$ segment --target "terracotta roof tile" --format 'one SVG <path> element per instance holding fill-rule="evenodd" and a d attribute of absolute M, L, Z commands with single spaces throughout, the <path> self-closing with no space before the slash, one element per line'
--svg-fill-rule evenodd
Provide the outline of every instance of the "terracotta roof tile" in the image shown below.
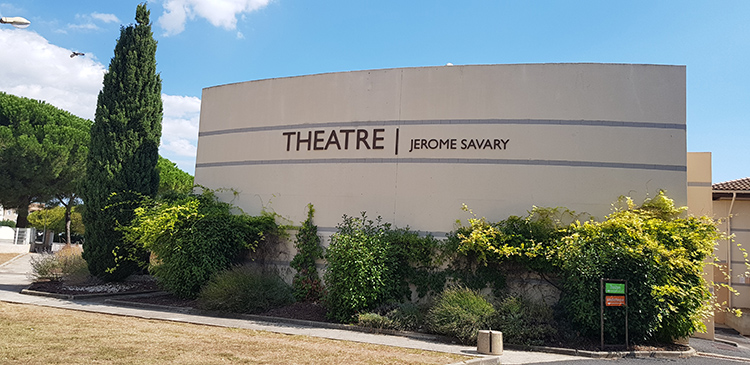
<path fill-rule="evenodd" d="M 713 184 L 712 187 L 713 191 L 750 191 L 750 177 L 740 179 L 723 182 Z"/>

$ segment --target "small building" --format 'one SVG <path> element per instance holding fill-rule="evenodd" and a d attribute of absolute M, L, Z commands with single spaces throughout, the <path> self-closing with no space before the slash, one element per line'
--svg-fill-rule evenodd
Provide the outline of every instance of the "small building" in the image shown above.
<path fill-rule="evenodd" d="M 11 221 L 15 222 L 17 218 L 17 214 L 15 210 L 16 209 L 10 209 L 3 207 L 5 206 L 0 205 L 0 220 L 4 220 Z"/>
<path fill-rule="evenodd" d="M 719 242 L 716 249 L 720 270 L 715 270 L 714 279 L 715 283 L 726 283 L 733 287 L 739 295 L 729 295 L 727 289 L 720 289 L 717 293 L 717 300 L 726 307 L 742 309 L 746 316 L 750 313 L 750 278 L 748 274 L 749 269 L 746 265 L 746 251 L 750 246 L 750 177 L 712 184 L 713 213 L 715 217 L 721 220 L 720 229 L 729 238 Z M 716 323 L 725 323 L 734 327 L 735 319 L 723 313 L 716 315 Z"/>

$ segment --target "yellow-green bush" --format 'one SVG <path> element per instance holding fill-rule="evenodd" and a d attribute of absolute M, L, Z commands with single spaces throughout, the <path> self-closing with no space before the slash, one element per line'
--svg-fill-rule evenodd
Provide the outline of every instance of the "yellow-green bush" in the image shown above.
<path fill-rule="evenodd" d="M 253 250 L 269 236 L 276 234 L 278 228 L 272 216 L 254 217 L 242 214 L 232 214 L 233 206 L 227 203 L 220 202 L 212 192 L 206 191 L 201 194 L 174 194 L 136 209 L 134 222 L 129 227 L 125 227 L 126 237 L 138 246 L 151 251 L 156 257 L 151 267 L 151 271 L 161 285 L 178 297 L 195 298 L 208 280 L 217 273 L 228 268 L 239 259 L 240 254 L 248 250 Z"/>
<path fill-rule="evenodd" d="M 600 278 L 624 279 L 628 281 L 628 308 L 630 342 L 660 341 L 669 342 L 677 338 L 685 337 L 705 328 L 702 320 L 710 310 L 711 293 L 702 274 L 705 259 L 711 255 L 716 241 L 720 236 L 715 223 L 707 218 L 686 217 L 682 215 L 683 209 L 675 208 L 672 200 L 661 193 L 652 199 L 646 200 L 639 208 L 629 199 L 623 199 L 624 207 L 608 216 L 605 221 L 577 223 L 569 227 L 567 234 L 559 242 L 555 255 L 564 283 L 561 301 L 572 323 L 585 335 L 598 336 L 600 329 Z M 608 341 L 624 340 L 624 310 L 607 310 L 605 314 L 605 331 Z"/>
<path fill-rule="evenodd" d="M 526 217 L 511 217 L 504 221 L 493 223 L 475 217 L 470 220 L 470 226 L 460 228 L 454 235 L 453 241 L 456 252 L 476 259 L 478 265 L 501 265 L 509 262 L 520 263 L 546 277 L 558 277 L 556 283 L 562 290 L 561 303 L 568 320 L 583 336 L 598 337 L 600 329 L 600 278 L 623 279 L 628 281 L 628 307 L 630 342 L 667 341 L 687 336 L 704 328 L 701 319 L 710 313 L 711 295 L 702 274 L 705 259 L 711 256 L 716 240 L 721 236 L 714 221 L 708 218 L 689 217 L 684 214 L 685 208 L 676 208 L 672 200 L 661 192 L 638 207 L 630 198 L 620 198 L 620 208 L 599 222 L 593 220 L 564 225 L 559 213 L 573 217 L 577 216 L 561 209 L 535 209 Z M 624 310 L 607 310 L 605 314 L 605 330 L 607 342 L 624 340 Z"/>

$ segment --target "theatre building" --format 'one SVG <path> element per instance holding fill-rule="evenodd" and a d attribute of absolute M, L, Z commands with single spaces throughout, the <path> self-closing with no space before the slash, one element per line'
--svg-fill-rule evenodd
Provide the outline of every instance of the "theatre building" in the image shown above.
<path fill-rule="evenodd" d="M 461 209 L 464 203 L 479 216 L 496 222 L 512 215 L 523 215 L 534 206 L 564 207 L 602 219 L 620 195 L 631 196 L 638 202 L 663 190 L 680 206 L 688 205 L 690 199 L 712 207 L 710 154 L 697 154 L 689 158 L 686 149 L 686 68 L 682 66 L 627 64 L 521 64 L 424 67 L 355 71 L 251 81 L 203 89 L 195 182 L 210 188 L 232 188 L 236 191 L 218 194 L 252 215 L 268 209 L 297 224 L 305 220 L 307 203 L 315 206 L 315 223 L 324 237 L 333 233 L 343 214 L 358 216 L 363 210 L 372 218 L 379 216 L 398 227 L 408 227 L 441 237 L 453 229 L 457 219 L 465 221 L 469 215 Z M 293 247 L 285 247 L 275 261 L 282 266 L 294 256 Z M 695 176 L 695 184 L 689 184 L 688 172 Z"/>

